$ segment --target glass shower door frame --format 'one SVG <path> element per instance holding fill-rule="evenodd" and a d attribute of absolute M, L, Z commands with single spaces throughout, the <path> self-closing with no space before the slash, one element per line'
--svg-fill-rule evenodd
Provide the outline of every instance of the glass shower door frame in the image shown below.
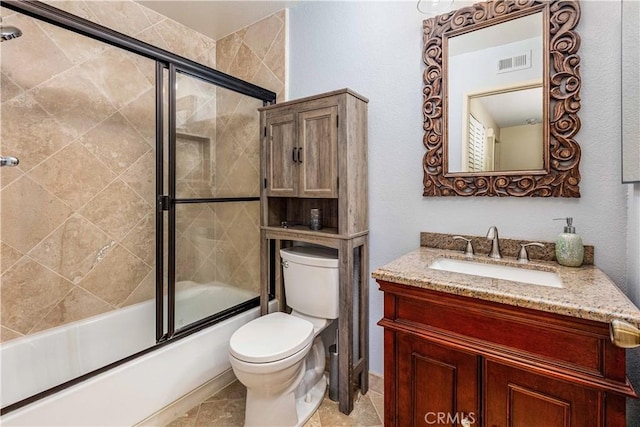
<path fill-rule="evenodd" d="M 176 189 L 177 177 L 177 157 L 176 153 L 177 139 L 176 107 L 177 99 L 177 77 L 178 73 L 210 83 L 216 86 L 226 88 L 204 74 L 198 73 L 171 63 L 166 67 L 159 63 L 156 71 L 157 83 L 157 125 L 157 204 L 156 227 L 157 233 L 156 257 L 157 261 L 156 280 L 156 341 L 161 342 L 195 332 L 238 313 L 260 305 L 259 296 L 176 329 L 176 219 L 176 205 L 237 202 L 260 202 L 260 196 L 242 197 L 178 198 Z M 167 211 L 168 233 L 167 284 L 166 329 L 165 331 L 164 277 L 163 252 L 164 215 Z M 164 142 L 163 131 L 163 86 L 164 72 L 168 68 L 168 139 Z M 168 183 L 166 193 L 163 188 L 164 172 L 163 145 L 166 141 L 168 145 Z M 271 103 L 252 94 L 244 93 L 242 94 L 263 100 L 263 106 Z"/>

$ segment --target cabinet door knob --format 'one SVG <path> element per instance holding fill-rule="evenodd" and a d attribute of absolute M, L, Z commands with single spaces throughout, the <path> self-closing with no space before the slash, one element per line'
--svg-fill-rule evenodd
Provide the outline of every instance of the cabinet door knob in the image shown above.
<path fill-rule="evenodd" d="M 462 427 L 471 427 L 472 424 L 470 419 L 469 418 L 465 416 L 466 417 L 463 417 L 460 423 Z"/>
<path fill-rule="evenodd" d="M 295 147 L 292 150 L 292 160 L 295 164 L 297 162 L 296 159 L 296 150 L 299 148 Z"/>
<path fill-rule="evenodd" d="M 300 147 L 298 149 L 297 157 L 298 163 L 302 164 L 301 154 L 303 149 L 304 148 Z"/>

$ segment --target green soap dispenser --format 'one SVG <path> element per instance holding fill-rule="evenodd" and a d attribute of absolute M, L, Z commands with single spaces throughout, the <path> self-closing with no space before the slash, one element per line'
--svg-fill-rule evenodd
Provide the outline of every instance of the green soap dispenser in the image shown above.
<path fill-rule="evenodd" d="M 555 248 L 556 258 L 559 264 L 571 267 L 578 267 L 582 265 L 584 256 L 584 245 L 581 237 L 575 233 L 575 228 L 572 224 L 574 218 L 568 217 L 564 218 L 557 218 L 553 220 L 566 220 L 566 225 L 564 228 L 564 232 L 559 234 L 555 243 Z"/>

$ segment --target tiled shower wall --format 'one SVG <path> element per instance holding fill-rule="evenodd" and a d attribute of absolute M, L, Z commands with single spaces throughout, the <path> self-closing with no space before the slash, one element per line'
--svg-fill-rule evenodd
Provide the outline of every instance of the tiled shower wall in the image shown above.
<path fill-rule="evenodd" d="M 261 104 L 224 90 L 218 90 L 217 105 L 217 142 L 215 151 L 218 189 L 221 198 L 232 193 L 257 196 L 260 190 L 260 142 L 259 117 L 255 112 Z M 275 92 L 280 103 L 285 97 L 286 12 L 282 10 L 218 40 L 216 47 L 216 63 L 219 70 Z M 232 226 L 220 235 L 218 256 L 224 256 L 224 261 L 217 263 L 217 277 L 219 281 L 259 292 L 259 202 L 224 205 L 224 217 L 233 217 Z M 234 112 L 229 115 L 221 112 Z"/>
<path fill-rule="evenodd" d="M 3 341 L 77 320 L 152 298 L 154 293 L 154 111 L 154 62 L 1 8 L 5 24 L 19 26 L 27 36 L 2 44 L 2 110 L 1 137 L 3 154 L 22 158 L 19 168 L 2 168 L 1 181 L 2 222 L 1 227 L 1 337 Z M 178 238 L 189 236 L 189 227 L 213 238 L 214 244 L 207 260 L 192 242 L 195 252 L 184 251 L 177 265 L 194 281 L 201 276 L 257 290 L 259 257 L 257 249 L 258 204 L 235 203 L 185 216 Z M 217 195 L 224 195 L 226 174 L 234 174 L 233 183 L 246 183 L 248 193 L 258 192 L 249 183 L 255 179 L 258 169 L 256 105 L 212 92 L 208 104 L 212 118 L 221 110 L 230 114 L 211 121 L 210 129 L 192 133 L 209 137 L 209 170 L 218 170 L 208 178 Z M 57 7 L 215 68 L 216 42 L 131 1 L 49 2 Z M 283 94 L 284 79 L 261 71 L 270 51 L 282 44 L 281 73 L 284 68 L 284 14 L 274 15 L 281 24 L 260 61 L 250 80 Z M 245 114 L 250 126 L 236 118 Z M 207 261 L 211 270 L 203 274 L 202 268 Z M 243 68 L 244 56 L 235 61 Z M 252 26 L 242 31 L 248 35 Z"/>

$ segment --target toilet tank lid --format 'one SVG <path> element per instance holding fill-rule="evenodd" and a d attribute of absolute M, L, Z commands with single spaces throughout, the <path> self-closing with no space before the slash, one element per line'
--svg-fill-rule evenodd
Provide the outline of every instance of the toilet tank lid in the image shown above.
<path fill-rule="evenodd" d="M 300 264 L 314 266 L 336 268 L 338 267 L 338 252 L 336 249 L 310 246 L 295 246 L 295 247 L 280 249 L 280 255 L 284 260 Z"/>
<path fill-rule="evenodd" d="M 230 340 L 230 353 L 237 359 L 251 363 L 263 363 L 272 362 L 286 358 L 296 353 L 312 342 L 314 337 L 314 328 L 312 322 L 279 312 L 275 312 L 258 318 L 240 327 L 232 336 Z"/>

